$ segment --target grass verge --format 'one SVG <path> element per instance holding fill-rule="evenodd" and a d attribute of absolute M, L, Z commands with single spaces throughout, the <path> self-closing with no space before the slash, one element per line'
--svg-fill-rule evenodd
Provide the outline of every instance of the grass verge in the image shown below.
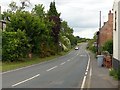
<path fill-rule="evenodd" d="M 31 59 L 26 59 L 25 61 L 13 62 L 2 62 L 4 63 L 0 62 L 0 71 L 4 72 L 7 71 L 17 69 L 23 67 L 29 66 L 30 65 L 37 64 L 42 62 L 51 60 L 59 57 L 64 55 L 68 54 L 71 50 L 73 50 L 72 48 L 70 51 L 66 52 L 62 52 L 58 55 L 48 57 L 44 58 L 35 57 L 30 60 Z"/>

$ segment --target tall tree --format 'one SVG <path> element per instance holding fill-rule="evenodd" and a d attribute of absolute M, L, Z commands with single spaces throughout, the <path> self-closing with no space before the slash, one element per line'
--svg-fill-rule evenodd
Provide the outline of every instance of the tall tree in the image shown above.
<path fill-rule="evenodd" d="M 39 5 L 34 5 L 36 6 L 32 9 L 32 13 L 40 17 L 40 18 L 44 18 L 45 17 L 45 13 L 43 4 L 37 4 Z"/>
<path fill-rule="evenodd" d="M 51 22 L 53 22 L 52 30 L 51 34 L 54 38 L 55 43 L 57 43 L 58 45 L 59 41 L 59 35 L 61 26 L 60 13 L 58 13 L 56 9 L 55 2 L 51 2 L 50 4 L 50 8 L 48 12 L 48 17 Z"/>

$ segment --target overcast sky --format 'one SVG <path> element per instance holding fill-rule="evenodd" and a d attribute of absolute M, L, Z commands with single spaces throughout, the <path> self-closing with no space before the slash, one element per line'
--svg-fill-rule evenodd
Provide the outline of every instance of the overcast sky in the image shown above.
<path fill-rule="evenodd" d="M 99 12 L 102 11 L 102 24 L 105 21 L 107 21 L 108 15 L 109 10 L 112 10 L 113 2 L 115 0 L 55 0 L 56 4 L 57 11 L 62 14 L 61 15 L 62 20 L 64 20 L 68 22 L 68 25 L 74 29 L 74 35 L 77 36 L 89 38 L 92 38 L 95 32 L 98 30 L 99 26 Z M 50 2 L 54 0 L 31 0 L 29 1 L 33 4 L 32 5 L 31 7 L 33 8 L 35 4 L 43 4 L 45 7 L 46 12 L 49 8 Z M 4 11 L 8 8 L 9 3 L 12 1 L 19 2 L 21 0 L 0 0 L 0 4 L 3 12 Z M 16 3 L 18 4 L 20 3 Z"/>

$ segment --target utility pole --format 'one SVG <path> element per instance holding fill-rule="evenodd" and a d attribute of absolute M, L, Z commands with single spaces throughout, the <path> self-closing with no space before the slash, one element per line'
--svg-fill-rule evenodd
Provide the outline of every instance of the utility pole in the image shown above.
<path fill-rule="evenodd" d="M 101 12 L 100 10 L 100 15 L 99 26 L 99 32 L 101 28 Z"/>
<path fill-rule="evenodd" d="M 100 10 L 99 17 L 100 15 L 99 20 L 99 31 L 97 33 L 97 55 L 100 51 L 100 39 L 99 41 L 100 36 L 101 24 L 101 12 Z"/>

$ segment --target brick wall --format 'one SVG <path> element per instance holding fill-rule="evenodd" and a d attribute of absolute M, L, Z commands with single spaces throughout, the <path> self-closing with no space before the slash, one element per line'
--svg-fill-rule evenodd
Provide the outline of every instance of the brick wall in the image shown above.
<path fill-rule="evenodd" d="M 100 30 L 99 37 L 99 45 L 101 46 L 107 41 L 113 39 L 113 13 L 110 12 L 112 11 L 109 11 L 108 16 L 108 21 L 106 22 L 104 22 L 104 24 Z"/>

